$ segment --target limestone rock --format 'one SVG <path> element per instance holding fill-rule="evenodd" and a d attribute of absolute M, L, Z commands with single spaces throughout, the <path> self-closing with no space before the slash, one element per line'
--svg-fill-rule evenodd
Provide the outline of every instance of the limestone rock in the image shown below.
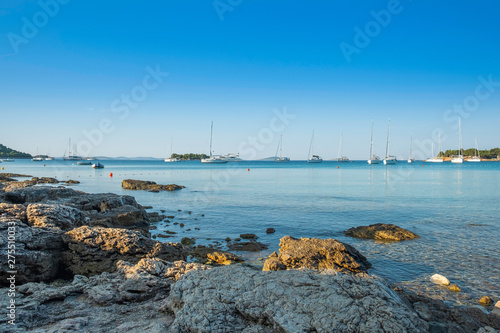
<path fill-rule="evenodd" d="M 427 332 L 427 324 L 412 310 L 405 305 L 401 300 L 381 279 L 363 274 L 356 276 L 338 273 L 332 270 L 324 271 L 320 274 L 309 271 L 298 271 L 264 272 L 240 265 L 234 265 L 203 271 L 189 272 L 171 287 L 170 296 L 165 304 L 166 308 L 175 313 L 175 320 L 168 332 L 336 332 Z"/>
<path fill-rule="evenodd" d="M 140 232 L 123 229 L 113 228 L 92 227 L 84 226 L 65 233 L 62 238 L 69 249 L 63 253 L 62 259 L 65 264 L 72 273 L 89 276 L 95 275 L 104 272 L 113 272 L 117 261 L 122 260 L 128 261 L 134 264 L 143 258 L 157 257 L 168 261 L 183 260 L 187 259 L 187 252 L 181 244 L 177 243 L 161 243 L 145 237 Z"/>
<path fill-rule="evenodd" d="M 25 206 L 21 204 L 16 204 L 0 203 L 0 216 L 7 217 L 11 217 L 22 221 L 25 222 L 27 221 L 26 210 L 26 206 Z"/>
<path fill-rule="evenodd" d="M 446 286 L 450 285 L 450 281 L 445 277 L 439 274 L 433 274 L 430 279 L 433 283 Z"/>
<path fill-rule="evenodd" d="M 36 227 L 53 228 L 67 231 L 85 224 L 89 221 L 80 210 L 68 206 L 53 204 L 30 204 L 27 208 L 27 220 L 30 225 Z"/>
<path fill-rule="evenodd" d="M 414 239 L 419 238 L 419 236 L 410 231 L 404 229 L 392 224 L 383 224 L 379 223 L 374 225 L 355 227 L 357 228 L 351 228 L 343 232 L 345 235 L 351 237 L 369 239 L 381 240 L 390 241 L 400 241 Z"/>
<path fill-rule="evenodd" d="M 265 264 L 265 268 L 272 270 L 308 268 L 311 269 L 334 269 L 338 271 L 350 272 L 355 273 L 366 272 L 371 266 L 367 259 L 353 247 L 334 239 L 328 239 L 306 238 L 297 239 L 289 236 L 284 236 L 280 241 L 280 252 L 277 258 L 273 256 L 268 259 Z"/>
<path fill-rule="evenodd" d="M 40 281 L 48 281 L 57 277 L 59 272 L 59 267 L 63 242 L 61 238 L 61 232 L 57 230 L 48 230 L 40 228 L 32 228 L 18 219 L 7 217 L 0 217 L 0 252 L 5 255 L 5 262 L 7 265 L 7 257 L 9 242 L 8 238 L 9 234 L 9 227 L 15 227 L 15 261 L 13 270 L 17 271 L 16 276 L 16 286 L 27 282 Z M 6 279 L 9 275 L 6 264 L 5 269 L 0 270 L 0 285 L 7 285 Z"/>
<path fill-rule="evenodd" d="M 171 191 L 178 190 L 184 188 L 184 186 L 174 185 L 176 184 L 162 185 L 155 183 L 157 182 L 150 181 L 134 180 L 130 179 L 126 179 L 122 181 L 122 188 L 130 190 L 134 190 L 165 191 Z"/>
<path fill-rule="evenodd" d="M 450 284 L 448 287 L 449 290 L 453 292 L 461 292 L 461 288 L 456 284 Z"/>
<path fill-rule="evenodd" d="M 229 242 L 227 246 L 230 250 L 237 251 L 243 251 L 256 252 L 264 250 L 268 248 L 268 246 L 264 244 L 253 240 L 246 242 L 237 242 L 241 239 L 237 238 L 236 237 L 235 242 Z"/>
<path fill-rule="evenodd" d="M 483 296 L 479 301 L 480 304 L 488 306 L 492 305 L 495 302 L 488 296 Z"/>
<path fill-rule="evenodd" d="M 226 265 L 244 261 L 242 258 L 232 253 L 225 251 L 211 248 L 200 245 L 197 245 L 190 253 L 190 255 L 196 257 L 200 262 L 205 263 L 209 261 L 219 264 Z"/>

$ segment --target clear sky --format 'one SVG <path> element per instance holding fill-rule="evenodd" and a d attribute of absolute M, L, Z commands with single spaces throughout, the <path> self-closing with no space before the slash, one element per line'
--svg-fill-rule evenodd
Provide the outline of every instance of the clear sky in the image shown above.
<path fill-rule="evenodd" d="M 306 159 L 313 129 L 315 133 L 315 152 L 328 159 L 337 157 L 340 138 L 343 131 L 343 154 L 352 159 L 366 159 L 369 151 L 371 120 L 375 121 L 375 152 L 384 157 L 387 132 L 387 119 L 391 117 L 391 152 L 401 158 L 407 158 L 412 132 L 416 151 L 430 156 L 430 138 L 437 142 L 437 131 L 443 134 L 443 148 L 458 148 L 457 118 L 461 113 L 464 146 L 473 147 L 476 136 L 480 149 L 500 147 L 500 4 L 497 0 L 411 1 L 332 1 L 196 0 L 102 1 L 52 0 L 30 1 L 9 0 L 0 2 L 0 143 L 25 152 L 62 156 L 71 137 L 84 153 L 93 155 L 162 157 L 169 153 L 171 137 L 175 152 L 209 152 L 210 121 L 214 121 L 214 153 L 242 152 L 248 157 L 266 157 L 274 155 L 282 132 L 284 154 L 295 159 Z M 284 126 L 273 118 L 284 109 L 295 117 Z"/>

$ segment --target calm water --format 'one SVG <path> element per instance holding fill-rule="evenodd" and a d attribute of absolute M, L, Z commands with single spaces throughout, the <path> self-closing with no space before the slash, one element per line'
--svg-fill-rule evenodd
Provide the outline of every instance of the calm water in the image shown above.
<path fill-rule="evenodd" d="M 74 188 L 89 192 L 110 192 L 135 196 L 140 204 L 154 206 L 153 211 L 166 210 L 164 214 L 176 216 L 171 222 L 185 223 L 183 229 L 178 225 L 160 223 L 154 233 L 170 230 L 179 233 L 166 241 L 177 241 L 184 237 L 196 237 L 197 244 L 224 243 L 225 237 L 236 238 L 242 233 L 256 233 L 260 241 L 269 245 L 269 250 L 259 253 L 241 253 L 247 260 L 262 264 L 259 259 L 279 249 L 279 240 L 282 236 L 335 238 L 353 245 L 366 256 L 373 265 L 370 272 L 411 289 L 457 304 L 474 304 L 479 296 L 488 295 L 498 300 L 500 296 L 500 191 L 500 163 L 492 162 L 453 164 L 400 163 L 392 166 L 377 165 L 371 166 L 365 162 L 309 164 L 303 161 L 280 164 L 272 162 L 240 162 L 223 165 L 203 165 L 199 162 L 165 163 L 161 161 L 104 161 L 105 169 L 97 170 L 63 161 L 34 162 L 17 160 L 13 163 L 2 163 L 5 172 L 26 173 L 35 176 L 50 176 L 63 180 L 72 178 L 82 182 Z M 345 237 L 342 231 L 352 227 L 380 222 L 391 223 L 413 231 L 422 237 L 418 240 L 395 243 L 381 243 L 370 240 L 359 240 Z M 126 191 L 121 188 L 121 181 L 127 178 L 150 180 L 165 184 L 173 183 L 187 186 L 183 191 L 152 193 L 142 191 Z M 428 278 L 435 273 L 442 274 L 461 287 L 462 293 L 454 293 L 430 283 Z M 269 226 L 276 229 L 276 234 L 266 235 L 265 231 Z"/>

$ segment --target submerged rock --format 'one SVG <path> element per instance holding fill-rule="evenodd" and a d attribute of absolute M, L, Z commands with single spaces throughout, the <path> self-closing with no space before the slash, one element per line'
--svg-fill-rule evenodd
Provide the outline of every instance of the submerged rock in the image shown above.
<path fill-rule="evenodd" d="M 264 250 L 268 248 L 268 246 L 264 244 L 253 240 L 246 242 L 239 242 L 240 238 L 236 238 L 234 242 L 229 242 L 227 245 L 230 250 L 237 251 L 243 251 L 256 252 Z"/>
<path fill-rule="evenodd" d="M 135 264 L 143 258 L 149 258 L 156 257 L 167 261 L 186 260 L 187 256 L 187 252 L 181 244 L 177 243 L 163 243 L 147 238 L 138 232 L 124 229 L 95 227 L 84 226 L 79 228 L 71 230 L 63 235 L 63 239 L 69 249 L 63 252 L 62 259 L 67 268 L 71 273 L 89 276 L 95 275 L 104 272 L 114 272 L 116 263 L 120 260 L 124 260 Z"/>
<path fill-rule="evenodd" d="M 204 246 L 198 244 L 190 253 L 190 255 L 198 259 L 202 263 L 212 262 L 218 264 L 226 265 L 233 264 L 237 262 L 243 262 L 244 260 L 240 257 L 232 253 L 225 251 Z"/>
<path fill-rule="evenodd" d="M 184 188 L 184 186 L 174 185 L 176 184 L 162 185 L 155 183 L 157 182 L 150 181 L 134 180 L 130 179 L 126 179 L 122 181 L 122 188 L 130 190 L 138 190 L 161 191 L 171 191 L 178 190 Z"/>
<path fill-rule="evenodd" d="M 279 270 L 304 268 L 315 269 L 333 269 L 340 271 L 356 273 L 365 272 L 372 266 L 364 256 L 353 247 L 334 239 L 328 239 L 306 238 L 297 239 L 289 236 L 284 236 L 280 241 L 280 246 L 279 255 L 272 254 L 266 262 L 264 266 L 264 270 Z"/>
<path fill-rule="evenodd" d="M 235 265 L 204 271 L 194 271 L 187 274 L 171 287 L 170 296 L 165 304 L 167 309 L 175 313 L 175 320 L 168 332 L 326 332 L 427 332 L 427 324 L 412 310 L 405 305 L 401 300 L 381 279 L 366 275 L 353 276 L 329 270 L 321 273 L 306 271 L 263 272 L 241 265 Z"/>
<path fill-rule="evenodd" d="M 345 235 L 351 237 L 369 239 L 392 241 L 400 241 L 414 239 L 419 238 L 419 236 L 410 231 L 404 229 L 392 224 L 383 224 L 379 223 L 374 225 L 355 227 L 357 228 L 351 228 L 343 232 Z"/>

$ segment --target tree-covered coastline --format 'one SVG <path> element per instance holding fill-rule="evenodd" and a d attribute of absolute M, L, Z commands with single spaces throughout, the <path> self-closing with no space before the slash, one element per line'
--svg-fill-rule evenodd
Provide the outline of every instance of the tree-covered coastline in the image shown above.
<path fill-rule="evenodd" d="M 0 158 L 21 158 L 19 159 L 26 158 L 32 158 L 32 156 L 30 154 L 17 151 L 7 147 L 2 144 L 0 144 Z"/>
<path fill-rule="evenodd" d="M 205 154 L 194 154 L 196 153 L 179 154 L 174 153 L 169 157 L 172 158 L 177 158 L 181 160 L 199 160 L 207 158 L 209 158 L 209 156 Z"/>
<path fill-rule="evenodd" d="M 486 150 L 479 150 L 479 156 L 484 159 L 497 159 L 498 156 L 500 156 L 500 148 L 492 148 L 494 149 Z M 476 151 L 475 148 L 473 148 L 462 150 L 462 155 L 466 157 L 472 157 L 476 155 Z M 446 150 L 444 153 L 444 157 L 451 157 L 455 155 L 459 155 L 457 150 Z M 441 155 L 443 154 L 441 151 Z"/>

